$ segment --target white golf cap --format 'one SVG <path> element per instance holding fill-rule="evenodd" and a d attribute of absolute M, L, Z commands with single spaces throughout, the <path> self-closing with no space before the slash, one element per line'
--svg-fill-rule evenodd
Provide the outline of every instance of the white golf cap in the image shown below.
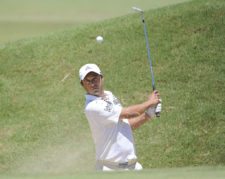
<path fill-rule="evenodd" d="M 80 68 L 79 73 L 80 81 L 81 81 L 85 78 L 88 73 L 93 72 L 97 74 L 102 75 L 101 72 L 100 68 L 95 64 L 86 64 L 84 65 Z"/>

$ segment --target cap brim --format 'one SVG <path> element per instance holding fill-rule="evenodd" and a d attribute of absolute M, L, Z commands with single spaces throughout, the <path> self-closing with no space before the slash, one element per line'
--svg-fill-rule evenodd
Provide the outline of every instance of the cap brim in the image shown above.
<path fill-rule="evenodd" d="M 101 75 L 101 72 L 93 70 L 89 70 L 85 71 L 85 72 L 80 80 L 80 81 L 84 80 L 87 75 L 92 72 L 97 74 L 100 75 Z"/>

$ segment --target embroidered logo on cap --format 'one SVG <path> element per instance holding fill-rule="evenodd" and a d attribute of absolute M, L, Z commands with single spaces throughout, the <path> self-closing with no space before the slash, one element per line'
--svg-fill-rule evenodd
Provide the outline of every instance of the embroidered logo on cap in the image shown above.
<path fill-rule="evenodd" d="M 90 70 L 88 69 L 93 69 L 91 67 L 87 66 L 85 69 L 85 71 Z"/>

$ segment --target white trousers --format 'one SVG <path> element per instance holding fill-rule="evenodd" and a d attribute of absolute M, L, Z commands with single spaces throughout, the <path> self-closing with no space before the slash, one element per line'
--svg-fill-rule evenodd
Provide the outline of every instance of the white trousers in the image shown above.
<path fill-rule="evenodd" d="M 130 164 L 114 164 L 106 163 L 98 161 L 96 163 L 96 169 L 99 171 L 125 171 L 134 170 L 139 171 L 143 169 L 142 165 L 141 164 L 137 162 Z"/>

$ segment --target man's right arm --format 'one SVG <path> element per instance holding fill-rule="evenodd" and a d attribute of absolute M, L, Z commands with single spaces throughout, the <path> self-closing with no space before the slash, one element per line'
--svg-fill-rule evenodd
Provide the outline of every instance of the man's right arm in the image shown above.
<path fill-rule="evenodd" d="M 144 113 L 139 116 L 132 118 L 128 119 L 128 121 L 130 125 L 133 130 L 139 127 L 144 124 L 144 123 L 149 121 L 153 119 L 153 117 L 151 117 L 146 113 Z"/>
<path fill-rule="evenodd" d="M 157 91 L 153 91 L 155 92 L 152 92 L 147 101 L 144 102 L 140 104 L 134 105 L 127 107 L 123 108 L 120 115 L 120 119 L 128 119 L 132 118 L 137 117 L 144 113 L 148 108 L 156 106 L 159 102 L 159 93 Z"/>

